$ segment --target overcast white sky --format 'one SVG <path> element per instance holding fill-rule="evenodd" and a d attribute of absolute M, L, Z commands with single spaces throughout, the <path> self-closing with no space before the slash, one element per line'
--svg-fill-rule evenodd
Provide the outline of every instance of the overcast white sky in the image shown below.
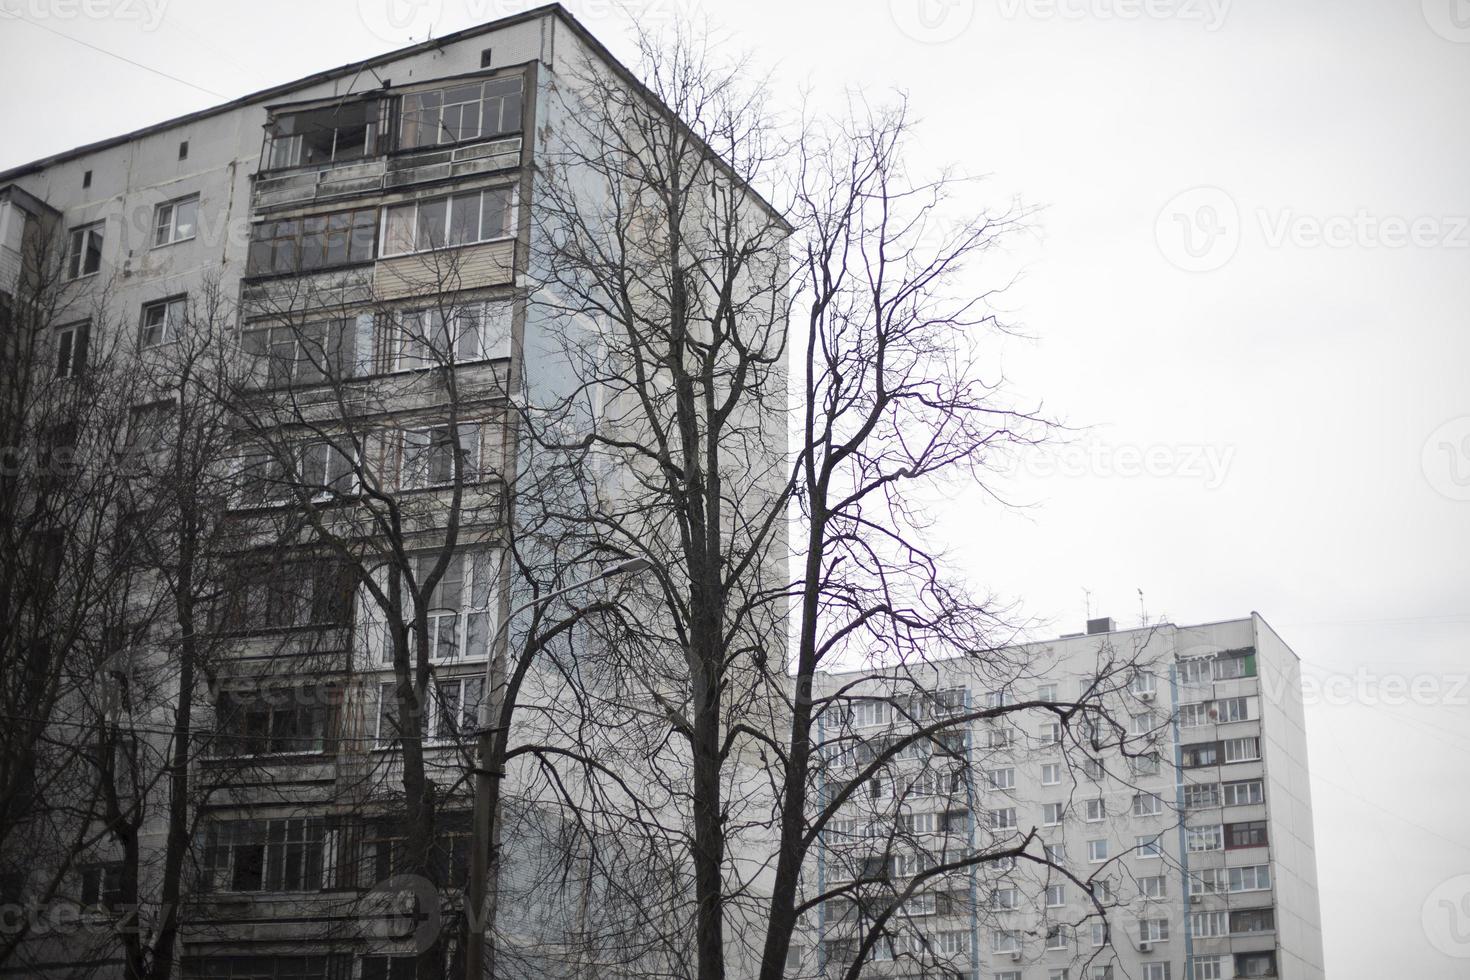
<path fill-rule="evenodd" d="M 976 582 L 1020 599 L 1056 633 L 1081 629 L 1087 588 L 1094 613 L 1136 624 L 1141 588 L 1149 615 L 1186 624 L 1262 612 L 1303 658 L 1310 684 L 1308 720 L 1328 975 L 1334 978 L 1464 978 L 1470 960 L 1470 362 L 1470 3 L 1460 0 L 872 0 L 842 4 L 767 0 L 655 0 L 638 14 L 645 22 L 699 13 L 772 69 L 775 92 L 905 89 L 923 120 L 916 164 L 955 162 L 990 177 L 986 199 L 1045 205 L 1032 238 L 1015 243 L 1028 275 L 1006 298 L 1035 342 L 1007 345 L 1005 368 L 1015 388 L 1089 433 L 1017 474 L 1009 491 L 1035 505 L 1018 514 L 967 503 L 946 512 L 945 532 Z M 383 1 L 0 0 L 0 169 L 208 105 L 238 95 L 418 40 L 528 7 L 503 0 L 421 0 L 396 7 L 396 28 Z M 566 4 L 615 51 L 624 52 L 626 16 L 605 0 Z M 79 44 L 83 41 L 201 87 L 164 78 Z"/>

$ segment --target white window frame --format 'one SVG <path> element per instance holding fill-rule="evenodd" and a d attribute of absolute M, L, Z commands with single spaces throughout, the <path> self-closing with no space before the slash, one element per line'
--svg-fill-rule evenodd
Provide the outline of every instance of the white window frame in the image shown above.
<path fill-rule="evenodd" d="M 1093 864 L 1102 864 L 1108 861 L 1109 846 L 1107 838 L 1093 839 L 1087 841 L 1088 863 Z"/>
<path fill-rule="evenodd" d="M 396 311 L 391 316 L 391 372 L 405 372 L 440 367 L 450 364 L 467 364 L 509 357 L 515 304 L 510 299 L 490 299 L 460 305 L 408 308 Z M 469 325 L 473 325 L 477 338 L 477 349 L 466 351 L 462 347 Z"/>
<path fill-rule="evenodd" d="M 179 295 L 144 303 L 142 307 L 139 336 L 139 348 L 145 350 L 160 347 L 173 342 L 177 339 L 181 324 L 187 312 L 187 296 Z M 163 316 L 157 326 L 160 338 L 150 343 L 147 338 L 150 329 L 149 322 L 150 310 L 163 309 Z"/>
<path fill-rule="evenodd" d="M 1229 764 L 1242 762 L 1257 761 L 1261 760 L 1260 738 L 1255 736 L 1237 738 L 1223 739 L 1221 745 L 1221 759 L 1224 764 Z"/>
<path fill-rule="evenodd" d="M 77 378 L 86 373 L 90 343 L 90 320 L 82 320 L 59 326 L 56 331 L 57 356 L 56 361 L 58 379 Z"/>
<path fill-rule="evenodd" d="M 449 194 L 432 195 L 417 199 L 383 206 L 378 254 L 381 259 L 397 258 L 447 249 L 515 239 L 518 232 L 519 188 L 515 185 L 499 185 L 462 190 Z M 476 198 L 476 237 L 465 241 L 449 242 L 449 235 L 454 226 L 455 200 L 467 198 L 473 194 Z M 418 241 L 419 231 L 419 213 L 422 208 L 441 201 L 445 202 L 443 226 L 440 230 L 442 237 L 437 244 L 424 245 Z M 483 227 L 485 194 L 507 192 L 506 210 L 508 227 L 487 236 Z M 413 240 L 406 249 L 395 250 L 401 243 L 392 231 L 394 213 L 406 214 Z M 431 243 L 433 233 L 430 229 Z"/>
<path fill-rule="evenodd" d="M 1192 980 L 1225 980 L 1224 971 L 1225 955 L 1213 954 L 1215 955 L 1201 955 L 1192 957 L 1190 962 Z"/>
<path fill-rule="evenodd" d="M 1041 785 L 1047 786 L 1052 785 L 1059 785 L 1061 782 L 1061 763 L 1044 763 L 1041 767 Z"/>
<path fill-rule="evenodd" d="M 1101 798 L 1084 800 L 1084 821 L 1090 823 L 1104 822 L 1107 815 L 1105 801 Z"/>
<path fill-rule="evenodd" d="M 1043 826 L 1059 826 L 1064 822 L 1066 810 L 1065 804 L 1057 802 L 1043 804 Z"/>
<path fill-rule="evenodd" d="M 198 233 L 198 209 L 200 198 L 199 194 L 195 193 L 160 203 L 155 208 L 151 248 L 155 249 L 195 239 Z M 180 224 L 180 211 L 189 205 L 192 221 Z M 188 231 L 181 232 L 181 226 Z"/>
<path fill-rule="evenodd" d="M 1142 876 L 1138 877 L 1138 889 L 1140 897 L 1154 899 L 1167 898 L 1167 875 L 1160 874 Z"/>
<path fill-rule="evenodd" d="M 1168 918 L 1142 918 L 1138 920 L 1140 942 L 1153 943 L 1169 942 Z"/>
<path fill-rule="evenodd" d="M 1132 805 L 1132 814 L 1136 817 L 1155 816 L 1161 814 L 1164 809 L 1163 801 L 1159 794 L 1148 792 L 1139 792 L 1134 795 Z"/>
<path fill-rule="evenodd" d="M 1135 850 L 1136 856 L 1142 859 L 1162 859 L 1163 849 L 1162 835 L 1158 834 L 1151 835 L 1137 835 L 1135 842 Z"/>
<path fill-rule="evenodd" d="M 998 769 L 990 770 L 987 774 L 987 780 L 990 788 L 996 790 L 1010 790 L 1015 788 L 1015 770 L 1012 766 Z"/>
<path fill-rule="evenodd" d="M 1220 785 L 1217 797 L 1219 805 L 1231 806 L 1250 805 L 1257 805 L 1264 802 L 1264 787 L 1262 778 L 1227 782 Z"/>
<path fill-rule="evenodd" d="M 1201 827 L 1185 827 L 1187 853 L 1197 853 L 1224 850 L 1224 841 L 1223 824 L 1214 824 Z"/>
<path fill-rule="evenodd" d="M 1052 951 L 1068 949 L 1070 945 L 1067 934 L 1066 925 L 1057 924 L 1047 926 L 1044 941 L 1044 949 Z"/>
<path fill-rule="evenodd" d="M 453 486 L 456 478 L 452 457 L 455 441 L 459 444 L 458 453 L 461 457 L 458 478 L 463 486 L 480 483 L 495 470 L 493 465 L 487 465 L 486 430 L 490 430 L 493 438 L 494 428 L 489 420 L 459 421 L 457 438 L 449 441 L 439 440 L 438 434 L 451 435 L 448 423 L 401 429 L 399 466 L 397 485 L 401 490 L 425 490 Z M 451 468 L 444 479 L 437 479 L 434 472 L 445 463 Z M 451 453 L 450 458 L 441 459 L 438 454 Z"/>
<path fill-rule="evenodd" d="M 105 245 L 105 221 L 98 221 L 74 227 L 68 231 L 65 277 L 69 282 L 99 274 L 101 270 L 103 249 Z M 94 236 L 96 240 L 96 249 L 97 263 L 95 268 L 87 270 L 87 256 L 93 253 L 91 247 Z"/>
<path fill-rule="evenodd" d="M 991 809 L 988 815 L 988 825 L 991 830 L 1014 830 L 1017 826 L 1017 813 L 1014 807 Z"/>
<path fill-rule="evenodd" d="M 1064 908 L 1066 904 L 1065 883 L 1050 884 L 1045 888 L 1044 897 L 1044 903 L 1046 908 Z"/>
<path fill-rule="evenodd" d="M 1269 891 L 1272 886 L 1270 866 L 1263 864 L 1228 868 L 1228 892 L 1235 893 L 1261 891 Z"/>

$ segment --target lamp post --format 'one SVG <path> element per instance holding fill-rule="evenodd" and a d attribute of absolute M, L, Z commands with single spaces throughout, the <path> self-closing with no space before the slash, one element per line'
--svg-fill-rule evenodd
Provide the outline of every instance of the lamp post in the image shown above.
<path fill-rule="evenodd" d="M 492 780 L 499 780 L 504 773 L 489 768 L 495 748 L 496 725 L 503 710 L 506 641 L 510 622 L 520 613 L 602 580 L 647 569 L 652 565 L 646 558 L 634 558 L 612 566 L 597 574 L 526 602 L 514 608 L 497 624 L 486 668 L 477 735 L 475 794 L 469 875 L 466 902 L 468 918 L 465 958 L 467 980 L 482 979 L 487 916 L 485 905 L 489 855 L 492 848 L 492 810 L 498 809 L 498 796 L 492 804 Z"/>

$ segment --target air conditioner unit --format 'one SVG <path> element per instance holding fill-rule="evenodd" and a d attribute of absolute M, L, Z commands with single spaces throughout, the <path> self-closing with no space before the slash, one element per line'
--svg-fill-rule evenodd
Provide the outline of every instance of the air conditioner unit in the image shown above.
<path fill-rule="evenodd" d="M 1146 953 L 1152 951 L 1152 943 L 1147 941 L 1141 941 L 1138 948 L 1140 952 Z"/>
<path fill-rule="evenodd" d="M 1153 701 L 1156 693 L 1152 690 L 1140 692 L 1138 695 L 1139 699 L 1145 701 Z"/>
<path fill-rule="evenodd" d="M 1014 962 L 1020 962 L 1022 953 L 1018 950 L 1011 952 L 1011 960 Z"/>
<path fill-rule="evenodd" d="M 1198 904 L 1202 902 L 1202 895 L 1191 895 L 1190 900 L 1192 904 Z"/>

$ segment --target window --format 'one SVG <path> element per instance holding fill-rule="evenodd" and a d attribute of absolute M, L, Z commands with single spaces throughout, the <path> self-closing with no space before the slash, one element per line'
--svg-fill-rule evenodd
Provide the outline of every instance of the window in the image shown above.
<path fill-rule="evenodd" d="M 1066 862 L 1066 857 L 1065 844 L 1044 844 L 1043 849 L 1044 859 L 1054 865 L 1064 865 Z"/>
<path fill-rule="evenodd" d="M 356 488 L 355 450 L 348 439 L 344 438 L 339 442 L 320 441 L 300 446 L 297 464 L 297 475 L 302 486 L 311 490 L 314 497 L 353 493 Z"/>
<path fill-rule="evenodd" d="M 85 865 L 79 869 L 80 887 L 80 904 L 87 907 L 99 906 L 110 909 L 123 901 L 123 890 L 122 879 L 123 865 L 120 861 Z"/>
<path fill-rule="evenodd" d="M 1193 937 L 1200 938 L 1218 937 L 1227 935 L 1229 931 L 1228 913 L 1221 911 L 1193 913 L 1190 916 L 1190 933 Z"/>
<path fill-rule="evenodd" d="M 1223 891 L 1222 884 L 1222 869 L 1210 868 L 1191 873 L 1189 880 L 1191 895 L 1209 895 L 1218 894 Z"/>
<path fill-rule="evenodd" d="M 296 753 L 321 753 L 332 749 L 341 694 L 340 688 L 329 684 L 264 684 L 248 690 L 226 690 L 221 693 L 217 707 L 218 740 L 210 749 L 218 756 L 241 756 Z"/>
<path fill-rule="evenodd" d="M 493 446 L 482 446 L 484 422 L 469 422 L 453 426 L 443 425 L 402 432 L 402 457 L 399 484 L 403 489 L 422 489 L 452 485 L 458 480 L 464 485 L 475 483 L 498 469 Z"/>
<path fill-rule="evenodd" d="M 1065 927 L 1061 925 L 1051 925 L 1046 928 L 1045 948 L 1049 950 L 1064 950 L 1068 948 L 1068 935 Z"/>
<path fill-rule="evenodd" d="M 1187 768 L 1194 768 L 1217 765 L 1219 761 L 1219 750 L 1218 743 L 1210 742 L 1206 743 L 1189 744 L 1181 747 L 1182 765 Z"/>
<path fill-rule="evenodd" d="M 1192 971 L 1191 969 L 1192 980 L 1226 980 L 1223 971 L 1223 965 L 1225 957 L 1218 955 L 1194 956 L 1191 961 Z"/>
<path fill-rule="evenodd" d="M 1106 773 L 1104 765 L 1100 760 L 1089 758 L 1083 762 L 1083 771 L 1086 778 L 1092 781 L 1100 781 L 1105 777 Z"/>
<path fill-rule="evenodd" d="M 1094 823 L 1103 821 L 1106 816 L 1106 808 L 1103 799 L 1091 799 L 1084 802 L 1084 818 L 1086 822 Z"/>
<path fill-rule="evenodd" d="M 1180 684 L 1193 685 L 1208 683 L 1213 680 L 1213 657 L 1198 657 L 1179 661 L 1178 666 Z"/>
<path fill-rule="evenodd" d="M 141 344 L 142 348 L 149 348 L 174 341 L 183 322 L 186 311 L 186 298 L 181 296 L 154 302 L 144 305 L 142 311 Z"/>
<path fill-rule="evenodd" d="M 1106 861 L 1108 857 L 1108 843 L 1106 839 L 1094 839 L 1087 842 L 1088 859 L 1090 863 L 1102 863 Z"/>
<path fill-rule="evenodd" d="M 1183 788 L 1183 801 L 1185 809 L 1196 809 L 1220 806 L 1219 785 L 1214 783 L 1205 784 L 1185 784 Z"/>
<path fill-rule="evenodd" d="M 159 204 L 155 210 L 154 225 L 153 247 L 159 247 L 196 238 L 197 228 L 198 194 Z"/>
<path fill-rule="evenodd" d="M 1156 680 L 1153 672 L 1146 670 L 1136 670 L 1129 682 L 1129 690 L 1132 694 L 1141 696 L 1154 694 L 1156 689 Z"/>
<path fill-rule="evenodd" d="M 268 387 L 281 387 L 293 384 L 310 384 L 356 376 L 370 372 L 373 347 L 374 317 L 369 312 L 352 317 L 281 326 L 252 326 L 241 332 L 241 347 L 254 364 L 253 383 Z"/>
<path fill-rule="evenodd" d="M 1218 824 L 1199 828 L 1186 828 L 1186 847 L 1189 852 L 1199 852 L 1219 850 L 1223 847 L 1222 827 Z"/>
<path fill-rule="evenodd" d="M 1155 834 L 1136 837 L 1135 851 L 1139 858 L 1162 858 L 1162 850 L 1161 835 Z"/>
<path fill-rule="evenodd" d="M 512 237 L 515 231 L 515 189 L 508 187 L 461 193 L 445 197 L 429 198 L 388 207 L 385 212 L 381 255 L 387 257 Z"/>
<path fill-rule="evenodd" d="M 988 737 L 988 747 L 995 749 L 1009 747 L 1013 741 L 1013 730 L 1008 727 L 997 727 L 989 730 Z"/>
<path fill-rule="evenodd" d="M 462 738 L 479 729 L 479 713 L 483 697 L 484 679 L 480 674 L 463 677 L 435 678 L 429 703 L 420 721 L 422 736 L 432 740 L 454 740 Z M 378 746 L 387 746 L 405 732 L 398 720 L 399 707 L 396 683 L 380 684 L 375 735 Z"/>
<path fill-rule="evenodd" d="M 1170 970 L 1171 964 L 1168 962 L 1150 962 L 1143 965 L 1143 980 L 1171 980 L 1171 975 Z"/>
<path fill-rule="evenodd" d="M 89 335 L 89 323 L 84 321 L 57 328 L 57 367 L 56 378 L 73 378 L 81 376 L 86 370 Z"/>
<path fill-rule="evenodd" d="M 1056 884 L 1047 886 L 1045 890 L 1045 907 L 1054 908 L 1064 907 L 1066 903 L 1064 884 Z"/>
<path fill-rule="evenodd" d="M 494 587 L 495 563 L 490 552 L 478 550 L 468 553 L 457 553 L 450 557 L 443 576 L 427 600 L 431 655 L 436 659 L 450 659 L 462 656 L 469 659 L 485 659 L 491 632 L 492 598 L 496 591 Z M 416 582 L 424 583 L 439 555 L 420 555 L 416 562 Z"/>
<path fill-rule="evenodd" d="M 1130 770 L 1136 775 L 1156 775 L 1160 770 L 1160 760 L 1157 752 L 1148 752 L 1129 758 Z"/>
<path fill-rule="evenodd" d="M 1238 953 L 1234 955 L 1234 974 L 1236 978 L 1268 977 L 1277 975 L 1276 966 L 1275 951 L 1260 951 L 1247 953 Z"/>
<path fill-rule="evenodd" d="M 104 237 L 104 223 L 100 222 L 73 229 L 69 234 L 66 270 L 68 279 L 74 279 L 95 274 L 100 271 L 100 263 Z"/>
<path fill-rule="evenodd" d="M 1187 728 L 1198 727 L 1212 722 L 1210 715 L 1208 702 L 1198 702 L 1178 705 L 1178 720 L 1181 728 Z"/>
<path fill-rule="evenodd" d="M 987 692 L 983 698 L 983 706 L 988 709 L 998 709 L 1014 702 L 1011 696 L 1006 690 L 996 690 L 998 691 Z"/>
<path fill-rule="evenodd" d="M 188 159 L 189 149 L 189 140 L 185 140 L 180 142 L 178 150 L 178 160 L 182 161 Z"/>
<path fill-rule="evenodd" d="M 408 370 L 508 356 L 512 308 L 511 302 L 498 301 L 454 307 L 439 307 L 423 310 L 404 311 L 395 315 L 391 320 L 395 335 L 395 370 Z"/>
<path fill-rule="evenodd" d="M 1099 919 L 1091 922 L 1091 942 L 1094 947 L 1102 947 L 1108 945 L 1110 940 L 1108 923 L 1104 920 Z"/>
<path fill-rule="evenodd" d="M 1133 816 L 1150 816 L 1157 815 L 1163 812 L 1163 801 L 1157 793 L 1140 793 L 1134 795 L 1132 805 Z"/>
<path fill-rule="evenodd" d="M 1114 975 L 1112 965 L 1094 965 L 1092 968 L 1092 980 L 1114 980 Z"/>
<path fill-rule="evenodd" d="M 462 84 L 447 88 L 409 94 L 402 97 L 399 132 L 399 148 L 408 149 L 478 139 L 489 139 L 521 130 L 523 78 L 519 76 Z"/>
<path fill-rule="evenodd" d="M 1044 746 L 1055 745 L 1060 743 L 1062 739 L 1062 725 L 1058 722 L 1052 722 L 1042 726 L 1038 736 L 1040 744 Z"/>
<path fill-rule="evenodd" d="M 1268 865 L 1238 867 L 1229 869 L 1229 892 L 1244 892 L 1269 890 L 1271 886 L 1270 870 Z"/>
<path fill-rule="evenodd" d="M 1214 720 L 1221 723 L 1228 723 L 1249 720 L 1251 716 L 1250 705 L 1250 699 L 1246 697 L 1235 697 L 1213 702 L 1213 708 Z"/>
<path fill-rule="evenodd" d="M 989 814 L 989 825 L 992 830 L 1014 830 L 1017 825 L 1017 817 L 1015 808 L 992 809 Z"/>
<path fill-rule="evenodd" d="M 207 828 L 203 862 L 207 889 L 219 892 L 299 892 L 320 890 L 324 886 L 323 861 L 326 834 L 323 820 L 316 818 L 225 821 L 211 823 Z"/>
<path fill-rule="evenodd" d="M 1168 941 L 1169 935 L 1167 918 L 1149 918 L 1139 920 L 1139 934 L 1140 942 L 1156 943 Z"/>
<path fill-rule="evenodd" d="M 1134 736 L 1144 736 L 1152 733 L 1156 725 L 1154 714 L 1150 711 L 1131 715 L 1130 734 Z"/>
<path fill-rule="evenodd" d="M 1112 902 L 1113 894 L 1110 880 L 1106 878 L 1091 879 L 1087 884 L 1089 895 L 1097 902 L 1105 905 Z"/>
<path fill-rule="evenodd" d="M 1069 980 L 1070 975 L 1068 968 L 1051 968 L 1048 972 L 1048 980 Z"/>
<path fill-rule="evenodd" d="M 1247 651 L 1229 651 L 1216 658 L 1214 662 L 1213 676 L 1216 681 L 1256 676 L 1256 667 L 1254 650 Z"/>
<path fill-rule="evenodd" d="M 90 170 L 86 170 L 83 175 L 82 184 L 83 189 L 87 189 L 91 187 L 92 183 L 92 178 L 93 172 Z"/>
<path fill-rule="evenodd" d="M 1041 766 L 1041 785 L 1057 785 L 1061 783 L 1061 768 L 1060 764 L 1054 763 L 1046 763 Z"/>
<path fill-rule="evenodd" d="M 1241 805 L 1260 804 L 1264 801 L 1263 784 L 1261 780 L 1248 780 L 1222 784 L 1224 805 Z"/>
<path fill-rule="evenodd" d="M 1019 892 L 1017 888 L 1012 886 L 1004 886 L 992 889 L 990 905 L 992 909 L 1001 910 L 1012 910 L 1019 907 Z"/>
<path fill-rule="evenodd" d="M 935 934 L 935 944 L 940 954 L 949 956 L 969 954 L 970 950 L 970 932 L 966 930 L 944 930 Z"/>
<path fill-rule="evenodd" d="M 295 273 L 371 261 L 377 234 L 377 211 L 371 208 L 259 222 L 253 225 L 247 261 L 247 275 Z"/>
<path fill-rule="evenodd" d="M 1249 737 L 1247 738 L 1227 739 L 1222 743 L 1224 760 L 1227 764 L 1261 759 L 1258 737 Z"/>
<path fill-rule="evenodd" d="M 1006 790 L 1013 789 L 1015 785 L 1015 768 L 1002 768 L 1004 769 L 991 770 L 988 774 L 988 781 L 990 788 L 998 790 Z"/>
<path fill-rule="evenodd" d="M 1230 912 L 1230 933 L 1253 933 L 1273 931 L 1275 927 L 1274 922 L 1274 911 L 1270 908 L 1238 910 Z"/>
<path fill-rule="evenodd" d="M 359 159 L 376 154 L 380 103 L 375 98 L 348 102 L 342 101 L 325 107 L 282 115 L 272 119 L 267 128 L 266 169 L 277 169 Z"/>
<path fill-rule="evenodd" d="M 1061 824 L 1064 818 L 1065 806 L 1061 803 L 1049 803 L 1043 805 L 1043 824 L 1050 826 L 1055 826 Z"/>
<path fill-rule="evenodd" d="M 874 699 L 854 700 L 849 707 L 849 716 L 851 724 L 857 727 L 866 727 L 889 724 L 892 719 L 892 705 L 886 700 Z"/>
<path fill-rule="evenodd" d="M 1267 824 L 1263 821 L 1250 821 L 1239 823 L 1233 823 L 1225 825 L 1225 845 L 1227 849 L 1233 849 L 1249 847 L 1264 846 L 1268 843 Z"/>
<path fill-rule="evenodd" d="M 1020 932 L 1015 930 L 994 930 L 992 934 L 992 950 L 997 953 L 1004 953 L 1019 952 L 1021 948 Z"/>
<path fill-rule="evenodd" d="M 1055 702 L 1058 698 L 1058 686 L 1055 684 L 1045 684 L 1038 687 L 1037 694 L 1037 700 L 1045 702 Z"/>
<path fill-rule="evenodd" d="M 320 560 L 283 563 L 243 561 L 230 569 L 214 617 L 215 628 L 227 632 L 251 632 L 302 627 L 351 626 L 357 576 L 353 567 Z"/>
<path fill-rule="evenodd" d="M 1166 875 L 1153 875 L 1151 876 L 1142 876 L 1137 879 L 1139 895 L 1146 898 L 1158 899 L 1166 897 L 1167 879 Z"/>

